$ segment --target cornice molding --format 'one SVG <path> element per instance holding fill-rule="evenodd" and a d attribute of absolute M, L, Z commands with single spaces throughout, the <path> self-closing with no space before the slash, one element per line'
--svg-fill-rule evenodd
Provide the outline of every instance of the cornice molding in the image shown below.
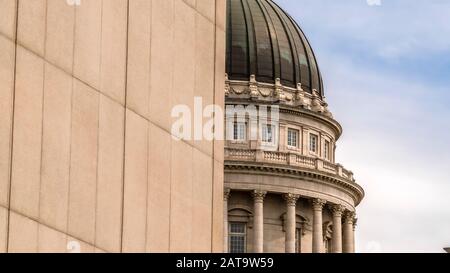
<path fill-rule="evenodd" d="M 225 173 L 240 173 L 245 172 L 251 174 L 269 175 L 274 176 L 290 177 L 300 179 L 307 179 L 315 182 L 322 183 L 333 186 L 345 191 L 354 199 L 355 207 L 360 204 L 365 195 L 365 193 L 361 186 L 355 183 L 348 182 L 337 176 L 315 170 L 309 170 L 309 169 L 285 167 L 277 165 L 273 165 L 265 163 L 249 162 L 225 161 L 225 165 L 224 167 Z"/>

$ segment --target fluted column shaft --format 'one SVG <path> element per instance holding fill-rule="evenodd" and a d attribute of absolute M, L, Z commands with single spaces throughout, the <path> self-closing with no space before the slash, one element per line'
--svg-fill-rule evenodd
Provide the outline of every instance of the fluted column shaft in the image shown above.
<path fill-rule="evenodd" d="M 228 232 L 229 234 L 228 228 L 229 224 L 228 223 L 228 201 L 231 193 L 230 189 L 225 189 L 224 192 L 223 214 L 224 220 L 224 234 L 223 251 L 224 253 L 228 253 L 229 252 L 228 245 Z"/>
<path fill-rule="evenodd" d="M 342 215 L 344 210 L 343 206 L 339 205 L 335 205 L 330 209 L 332 209 L 333 217 L 333 229 L 332 248 L 332 252 L 335 253 L 342 253 Z"/>
<path fill-rule="evenodd" d="M 266 193 L 267 192 L 261 191 L 255 191 L 253 192 L 254 204 L 254 228 L 253 226 L 254 232 L 254 252 L 257 253 L 263 253 L 264 251 L 264 212 L 263 214 L 264 208 L 264 200 Z"/>
<path fill-rule="evenodd" d="M 323 208 L 327 201 L 319 199 L 315 199 L 312 201 L 313 211 L 313 238 L 312 247 L 313 253 L 322 253 L 323 251 L 323 242 L 324 244 L 323 235 Z"/>
<path fill-rule="evenodd" d="M 285 232 L 285 252 L 288 253 L 295 253 L 296 249 L 295 245 L 296 239 L 296 204 L 299 197 L 298 195 L 290 194 L 286 194 L 283 196 L 286 201 L 287 209 L 286 217 Z"/>
<path fill-rule="evenodd" d="M 344 215 L 343 228 L 343 252 L 346 253 L 354 253 L 354 222 L 355 216 L 354 212 L 347 211 Z"/>

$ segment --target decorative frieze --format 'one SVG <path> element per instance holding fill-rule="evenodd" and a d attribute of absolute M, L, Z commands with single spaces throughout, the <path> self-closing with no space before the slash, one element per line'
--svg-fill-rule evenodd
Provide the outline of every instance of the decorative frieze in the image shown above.
<path fill-rule="evenodd" d="M 257 81 L 255 75 L 251 75 L 249 81 L 243 81 L 229 80 L 227 73 L 225 76 L 225 96 L 228 98 L 236 98 L 253 100 L 258 101 L 265 101 L 278 102 L 290 106 L 299 107 L 319 113 L 332 119 L 332 114 L 328 109 L 328 105 L 315 88 L 310 94 L 304 90 L 301 83 L 297 83 L 297 88 L 293 88 L 282 85 L 281 81 L 278 77 L 275 81 L 275 84 L 261 83 Z"/>

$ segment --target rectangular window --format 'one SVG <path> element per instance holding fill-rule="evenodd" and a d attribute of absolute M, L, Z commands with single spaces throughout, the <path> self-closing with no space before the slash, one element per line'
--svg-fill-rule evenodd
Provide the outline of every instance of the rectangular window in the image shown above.
<path fill-rule="evenodd" d="M 274 137 L 275 130 L 275 126 L 271 125 L 263 125 L 262 128 L 262 142 L 268 144 L 273 144 L 275 141 Z"/>
<path fill-rule="evenodd" d="M 324 158 L 328 160 L 330 159 L 330 142 L 326 140 L 324 146 Z"/>
<path fill-rule="evenodd" d="M 326 238 L 324 242 L 325 246 L 325 253 L 332 253 L 332 249 L 331 240 L 332 239 Z"/>
<path fill-rule="evenodd" d="M 233 132 L 233 140 L 238 141 L 245 141 L 246 139 L 246 124 L 244 123 L 234 123 Z"/>
<path fill-rule="evenodd" d="M 310 134 L 310 152 L 317 153 L 318 149 L 318 136 L 313 134 Z"/>
<path fill-rule="evenodd" d="M 301 244 L 302 230 L 301 228 L 297 228 L 296 231 L 296 236 L 295 241 L 296 239 L 296 245 L 295 243 L 296 248 L 295 252 L 297 253 L 301 253 Z"/>
<path fill-rule="evenodd" d="M 292 129 L 288 129 L 288 146 L 297 148 L 299 140 L 298 142 L 299 131 L 297 130 Z"/>
<path fill-rule="evenodd" d="M 246 224 L 244 223 L 230 223 L 229 228 L 229 252 L 232 253 L 246 253 Z"/>

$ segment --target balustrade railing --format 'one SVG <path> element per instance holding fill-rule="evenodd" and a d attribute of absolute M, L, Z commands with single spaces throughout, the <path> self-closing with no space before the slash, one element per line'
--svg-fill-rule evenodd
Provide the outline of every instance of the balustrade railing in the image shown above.
<path fill-rule="evenodd" d="M 245 149 L 241 149 L 225 148 L 225 160 L 229 160 L 257 162 L 266 162 L 268 163 L 284 165 L 300 167 L 318 170 L 342 177 L 347 180 L 354 182 L 353 175 L 351 171 L 344 169 L 341 165 L 322 160 L 323 159 L 310 157 L 288 152 L 280 152 Z"/>

